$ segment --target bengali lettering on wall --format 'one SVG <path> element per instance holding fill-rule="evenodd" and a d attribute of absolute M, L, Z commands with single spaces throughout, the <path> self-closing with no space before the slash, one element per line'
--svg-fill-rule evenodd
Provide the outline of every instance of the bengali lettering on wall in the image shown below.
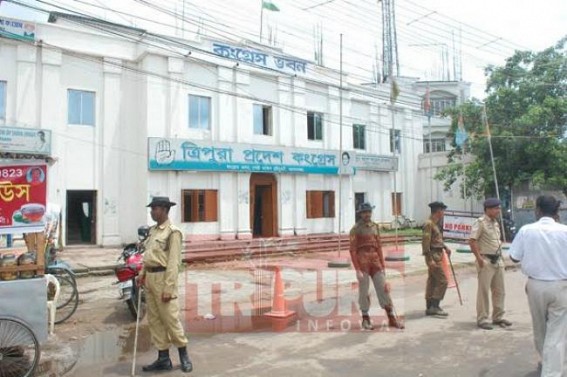
<path fill-rule="evenodd" d="M 338 174 L 340 162 L 339 151 L 329 151 L 313 149 L 300 149 L 272 146 L 265 146 L 230 143 L 214 143 L 181 139 L 148 138 L 148 170 L 178 170 L 211 171 L 257 172 L 280 173 L 331 174 Z"/>
<path fill-rule="evenodd" d="M 47 181 L 47 165 L 5 164 L 7 165 L 0 164 L 0 234 L 11 233 L 21 233 L 43 231 L 45 227 Z"/>
<path fill-rule="evenodd" d="M 305 74 L 306 72 L 308 63 L 306 61 L 281 55 L 270 54 L 247 47 L 229 45 L 224 43 L 212 42 L 212 52 L 216 55 L 268 68 L 293 74 Z"/>

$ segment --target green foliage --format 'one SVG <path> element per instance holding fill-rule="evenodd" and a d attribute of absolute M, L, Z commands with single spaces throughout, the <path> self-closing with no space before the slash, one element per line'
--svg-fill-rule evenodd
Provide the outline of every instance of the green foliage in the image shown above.
<path fill-rule="evenodd" d="M 541 52 L 519 51 L 509 58 L 503 66 L 486 68 L 487 82 L 487 97 L 484 104 L 491 135 L 498 181 L 501 190 L 525 182 L 562 189 L 567 195 L 567 36 L 554 46 Z M 472 100 L 446 112 L 453 119 L 450 133 L 453 137 L 457 128 L 458 113 L 462 113 L 469 137 L 464 146 L 465 156 L 462 149 L 457 147 L 449 153 L 449 164 L 436 177 L 444 182 L 447 190 L 463 175 L 463 157 L 468 161 L 465 171 L 467 196 L 481 197 L 494 194 L 495 188 L 489 150 L 487 126 L 483 114 L 483 105 L 477 100 Z M 461 181 L 461 193 L 464 188 Z"/>

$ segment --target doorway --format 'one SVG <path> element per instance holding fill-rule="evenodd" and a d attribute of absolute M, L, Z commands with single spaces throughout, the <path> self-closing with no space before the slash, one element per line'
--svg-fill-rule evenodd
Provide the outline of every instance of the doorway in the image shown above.
<path fill-rule="evenodd" d="M 80 190 L 67 190 L 66 226 L 67 244 L 96 244 L 96 191 Z"/>
<path fill-rule="evenodd" d="M 252 230 L 253 237 L 259 238 L 266 237 L 273 237 L 277 236 L 277 182 L 274 174 L 262 174 L 252 173 L 250 180 L 250 223 Z"/>
<path fill-rule="evenodd" d="M 358 212 L 358 210 L 362 204 L 366 202 L 366 193 L 362 192 L 356 192 L 355 195 L 355 219 L 357 223 L 360 219 L 360 215 Z"/>

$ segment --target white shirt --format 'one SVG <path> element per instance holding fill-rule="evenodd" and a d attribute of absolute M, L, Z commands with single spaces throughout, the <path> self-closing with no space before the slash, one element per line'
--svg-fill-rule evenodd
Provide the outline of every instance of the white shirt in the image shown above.
<path fill-rule="evenodd" d="M 548 281 L 567 280 L 567 226 L 556 222 L 551 217 L 542 217 L 539 221 L 523 226 L 514 239 L 510 249 L 510 257 L 521 262 L 523 273 L 532 279 Z"/>

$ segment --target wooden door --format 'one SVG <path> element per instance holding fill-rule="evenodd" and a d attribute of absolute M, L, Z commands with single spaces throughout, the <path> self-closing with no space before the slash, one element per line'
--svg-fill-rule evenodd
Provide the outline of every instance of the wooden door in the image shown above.
<path fill-rule="evenodd" d="M 273 237 L 277 236 L 277 183 L 274 174 L 259 174 L 253 173 L 250 179 L 250 224 L 252 231 L 253 237 Z"/>

